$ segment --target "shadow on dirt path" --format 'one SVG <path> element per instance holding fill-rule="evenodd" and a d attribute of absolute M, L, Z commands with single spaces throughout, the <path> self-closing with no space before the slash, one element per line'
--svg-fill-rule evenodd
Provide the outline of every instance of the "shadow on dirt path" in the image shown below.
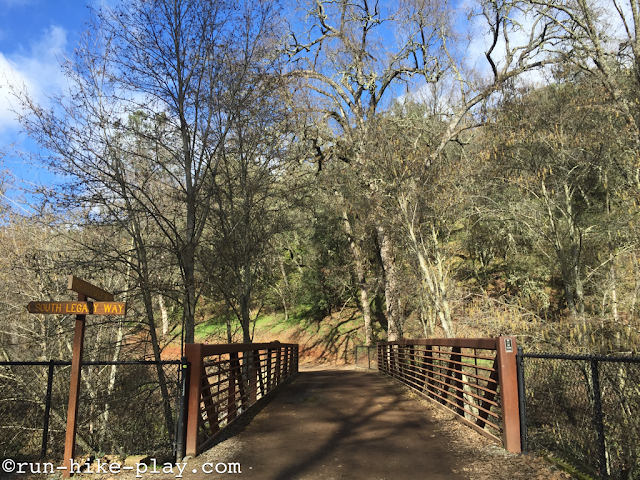
<path fill-rule="evenodd" d="M 422 479 L 465 479 L 469 477 L 456 473 L 464 462 L 455 453 L 446 436 L 441 436 L 431 415 L 417 401 L 404 395 L 402 390 L 392 385 L 379 375 L 364 371 L 340 369 L 302 370 L 293 381 L 285 387 L 246 425 L 234 436 L 189 462 L 184 478 L 212 478 L 202 472 L 203 463 L 209 462 L 205 469 L 211 470 L 218 462 L 240 462 L 242 478 L 267 480 L 346 479 L 354 480 L 365 479 L 409 480 Z M 198 474 L 190 474 L 194 468 Z"/>

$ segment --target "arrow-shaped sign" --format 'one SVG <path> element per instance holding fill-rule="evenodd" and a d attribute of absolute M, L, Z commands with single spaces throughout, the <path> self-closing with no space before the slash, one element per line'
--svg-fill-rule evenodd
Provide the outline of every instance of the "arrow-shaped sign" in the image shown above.
<path fill-rule="evenodd" d="M 65 314 L 88 315 L 125 315 L 126 311 L 126 302 L 31 302 L 27 305 L 27 309 L 30 313 L 39 314 Z"/>

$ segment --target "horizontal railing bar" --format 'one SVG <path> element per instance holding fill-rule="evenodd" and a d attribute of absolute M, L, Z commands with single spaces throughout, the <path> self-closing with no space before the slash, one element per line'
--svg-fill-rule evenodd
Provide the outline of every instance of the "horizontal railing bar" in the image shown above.
<path fill-rule="evenodd" d="M 442 362 L 455 362 L 469 368 L 474 368 L 479 370 L 483 370 L 489 372 L 495 371 L 495 369 L 484 365 L 480 365 L 473 363 L 459 362 L 455 360 L 450 360 L 446 357 L 435 357 L 427 355 L 422 355 L 407 353 L 400 354 L 411 358 L 415 357 L 416 358 L 424 359 L 426 358 Z M 451 353 L 447 352 L 448 356 L 456 355 L 462 358 L 472 358 L 458 353 Z M 495 356 L 487 360 L 495 361 Z M 425 351 L 420 353 L 426 353 Z"/>
<path fill-rule="evenodd" d="M 472 358 L 490 360 L 495 360 L 495 356 L 491 356 L 477 355 L 471 354 L 464 352 L 459 353 L 457 352 L 446 351 L 429 349 L 425 349 L 417 348 L 414 352 L 420 352 L 424 353 L 429 352 L 437 352 L 449 355 L 453 354 L 468 358 Z M 403 347 L 402 351 L 406 351 L 407 347 Z"/>
<path fill-rule="evenodd" d="M 490 388 L 467 382 L 463 382 L 463 381 L 451 376 L 443 374 L 443 373 L 432 370 L 426 370 L 427 373 L 432 373 L 433 375 L 437 375 L 441 377 L 448 378 L 452 380 L 467 384 L 471 386 L 476 389 L 488 392 L 495 393 L 495 391 L 490 389 Z M 434 380 L 442 382 L 434 377 L 431 377 L 427 375 L 423 374 L 425 379 L 427 378 L 431 378 Z M 451 369 L 447 369 L 454 372 L 460 372 L 459 370 Z M 445 367 L 437 367 L 440 368 L 447 368 Z M 463 373 L 464 375 L 468 374 Z M 498 382 L 493 382 L 496 383 Z"/>
<path fill-rule="evenodd" d="M 206 378 L 210 378 L 217 375 L 222 375 L 230 372 L 231 370 L 231 368 L 228 368 L 224 369 L 219 369 L 216 371 L 211 373 L 207 373 L 207 374 L 202 376 L 203 380 L 206 376 Z M 206 366 L 205 368 L 205 373 L 206 371 Z"/>
<path fill-rule="evenodd" d="M 443 385 L 447 385 L 456 390 L 466 395 L 469 395 L 482 401 L 490 404 L 499 408 L 499 404 L 493 401 L 489 400 L 474 393 L 461 389 L 456 386 L 447 383 L 433 377 L 429 377 Z M 455 381 L 463 384 L 468 385 L 473 388 L 480 390 L 476 385 L 472 384 L 456 379 Z M 483 391 L 490 393 L 496 393 L 491 390 L 487 390 L 482 388 Z M 484 410 L 483 408 L 474 404 L 474 405 Z M 451 378 L 450 376 L 446 378 Z"/>
<path fill-rule="evenodd" d="M 225 391 L 228 386 L 226 388 L 215 392 L 210 395 L 205 396 L 201 396 L 201 412 L 203 412 L 211 409 L 211 407 L 216 406 L 223 404 L 228 404 L 230 397 L 226 391 Z M 248 388 L 245 394 L 246 397 L 252 393 L 261 393 L 261 389 L 257 382 L 255 385 Z M 205 406 L 203 408 L 202 404 L 207 400 L 212 400 L 212 401 L 212 403 L 209 407 Z M 235 399 L 240 399 L 239 393 L 236 389 L 235 392 L 236 394 L 232 397 Z M 272 385 L 270 389 L 267 389 L 266 394 L 273 390 L 276 385 Z M 218 384 L 216 383 L 210 385 L 210 388 Z M 215 397 L 219 397 L 219 400 L 213 401 Z M 228 382 L 225 379 L 224 382 Z"/>
<path fill-rule="evenodd" d="M 479 426 L 478 425 L 462 416 L 448 407 L 443 405 L 433 398 L 428 395 L 424 392 L 417 392 L 429 401 L 440 408 L 445 408 L 448 412 L 453 413 L 458 420 L 475 430 L 482 435 L 490 439 L 498 444 L 502 444 L 501 440 L 490 432 Z"/>
<path fill-rule="evenodd" d="M 454 406 L 456 410 L 460 408 L 471 415 L 478 419 L 482 420 L 482 421 L 496 429 L 496 430 L 501 431 L 500 427 L 499 427 L 488 420 L 483 418 L 476 415 L 472 412 L 461 406 L 457 403 L 455 403 L 447 398 L 443 397 L 435 392 L 427 390 L 427 392 L 420 392 L 423 393 L 432 393 L 433 395 Z M 489 412 L 493 417 L 500 418 L 492 412 Z M 452 396 L 457 399 L 461 398 L 448 393 L 448 395 Z M 442 390 L 435 386 L 433 387 L 441 391 Z M 464 402 L 468 405 L 470 403 Z"/>
<path fill-rule="evenodd" d="M 213 361 L 209 361 L 203 362 L 203 366 L 206 368 L 208 367 L 212 367 L 229 364 L 230 360 L 231 359 L 221 359 L 223 360 Z"/>
<path fill-rule="evenodd" d="M 408 339 L 392 342 L 378 342 L 377 346 L 391 346 L 395 345 L 402 346 L 420 345 L 435 346 L 442 346 L 457 347 L 472 348 L 488 350 L 496 350 L 496 338 L 477 338 L 473 339 L 457 338 L 450 338 L 448 339 Z"/>
<path fill-rule="evenodd" d="M 440 388 L 435 385 L 427 385 L 421 386 L 415 383 L 408 380 L 408 382 L 414 385 L 418 388 L 425 388 L 432 387 L 437 389 L 453 397 L 463 400 L 463 402 L 488 413 L 497 418 L 499 418 L 498 415 L 476 404 L 472 403 L 461 397 L 455 395 L 451 392 L 447 390 Z M 445 383 L 437 379 L 432 379 L 443 385 L 448 386 L 459 392 L 470 395 L 480 400 L 485 401 L 495 406 L 499 406 L 498 404 L 491 401 L 478 396 L 457 387 L 453 385 Z"/>
<path fill-rule="evenodd" d="M 496 370 L 494 368 L 471 364 L 466 363 L 439 357 L 421 356 L 418 358 L 426 359 L 430 359 L 450 363 L 456 364 L 464 366 L 478 370 L 492 372 Z M 451 354 L 452 355 L 465 356 L 458 353 Z M 491 359 L 494 360 L 496 359 Z"/>
<path fill-rule="evenodd" d="M 270 349 L 275 350 L 281 350 L 287 347 L 294 347 L 298 344 L 288 344 L 275 342 L 273 343 L 237 344 L 201 345 L 203 357 L 214 355 L 221 355 L 227 353 L 231 353 L 250 352 L 256 350 Z"/>
<path fill-rule="evenodd" d="M 468 383 L 471 385 L 480 390 L 487 391 L 494 391 L 489 387 L 489 383 L 493 383 L 497 385 L 497 381 L 483 377 L 463 372 L 462 373 L 463 375 L 485 381 L 487 381 L 487 385 L 483 386 L 477 383 Z M 452 377 L 442 372 L 431 369 L 425 369 L 425 372 L 432 373 L 432 374 L 447 378 L 452 378 Z M 434 366 L 440 370 L 447 370 L 451 372 L 459 372 L 461 371 L 446 367 Z"/>

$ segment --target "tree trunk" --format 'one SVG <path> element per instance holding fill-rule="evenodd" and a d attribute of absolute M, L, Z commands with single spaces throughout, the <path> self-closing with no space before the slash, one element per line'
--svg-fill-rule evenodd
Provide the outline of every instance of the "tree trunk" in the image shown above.
<path fill-rule="evenodd" d="M 342 212 L 345 230 L 354 259 L 355 267 L 360 293 L 360 299 L 364 322 L 365 334 L 365 345 L 370 346 L 373 342 L 373 336 L 371 320 L 371 311 L 366 285 L 362 253 L 356 239 L 353 238 L 353 234 L 347 211 L 343 208 Z"/>
<path fill-rule="evenodd" d="M 405 227 L 408 233 L 414 251 L 417 256 L 422 278 L 422 286 L 425 297 L 429 298 L 435 310 L 435 315 L 440 322 L 446 338 L 452 338 L 454 335 L 450 304 L 448 298 L 448 291 L 446 283 L 447 271 L 446 266 L 439 247 L 438 234 L 432 225 L 432 234 L 435 263 L 427 258 L 424 244 L 418 239 L 413 220 L 413 216 L 409 214 L 407 200 L 403 198 L 398 200 L 405 222 Z"/>
<path fill-rule="evenodd" d="M 388 341 L 396 341 L 403 338 L 403 322 L 398 294 L 398 287 L 397 274 L 395 266 L 395 256 L 391 241 L 382 225 L 377 225 L 377 230 L 379 246 L 379 251 L 382 262 L 384 274 L 385 297 L 387 308 L 388 336 Z"/>
<path fill-rule="evenodd" d="M 240 300 L 241 316 L 241 323 L 243 334 L 243 343 L 251 343 L 250 324 L 250 301 L 247 295 L 242 295 Z"/>
<path fill-rule="evenodd" d="M 171 399 L 168 391 L 166 378 L 163 367 L 159 362 L 161 361 L 161 354 L 155 324 L 151 293 L 148 291 L 144 291 L 143 296 L 148 322 L 154 359 L 156 363 L 156 367 L 160 389 L 163 401 L 163 405 L 165 420 L 165 425 L 170 436 L 173 431 L 173 418 L 171 408 Z"/>
<path fill-rule="evenodd" d="M 189 260 L 186 261 L 184 265 L 184 274 L 185 288 L 183 304 L 184 341 L 184 343 L 194 343 L 195 335 L 195 315 L 196 299 L 195 276 L 194 257 L 189 255 Z"/>
<path fill-rule="evenodd" d="M 630 319 L 634 319 L 636 315 L 638 293 L 640 290 L 640 269 L 635 251 L 631 251 L 631 256 L 633 265 L 634 287 L 631 304 L 630 311 Z"/>
<path fill-rule="evenodd" d="M 240 298 L 241 316 L 241 322 L 243 333 L 243 343 L 252 343 L 252 337 L 250 329 L 251 317 L 250 313 L 252 289 L 252 283 L 251 264 L 249 259 L 247 258 L 244 263 L 244 267 L 242 283 L 243 287 L 243 293 Z"/>
<path fill-rule="evenodd" d="M 167 335 L 169 331 L 169 320 L 168 311 L 162 294 L 158 294 L 158 299 L 159 307 L 161 312 L 162 324 L 162 331 L 163 337 Z"/>
<path fill-rule="evenodd" d="M 100 434 L 100 444 L 103 445 L 108 434 L 110 437 L 110 429 L 108 424 L 110 415 L 110 404 L 107 400 L 104 407 L 102 427 Z M 119 360 L 121 350 L 124 337 L 124 321 L 119 321 L 114 353 L 112 359 L 113 363 Z M 111 395 L 115 387 L 117 376 L 118 365 L 111 365 L 109 372 L 109 378 L 106 395 L 108 399 Z"/>

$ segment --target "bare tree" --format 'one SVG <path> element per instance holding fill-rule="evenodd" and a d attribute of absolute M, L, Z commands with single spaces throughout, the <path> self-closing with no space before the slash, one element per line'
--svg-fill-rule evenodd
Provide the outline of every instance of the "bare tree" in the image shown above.
<path fill-rule="evenodd" d="M 22 121 L 28 132 L 50 152 L 48 163 L 53 170 L 72 179 L 64 188 L 68 201 L 90 206 L 97 193 L 103 206 L 110 201 L 154 224 L 168 244 L 168 252 L 175 257 L 182 280 L 182 299 L 185 342 L 194 342 L 195 306 L 207 272 L 197 272 L 196 258 L 203 231 L 210 215 L 217 164 L 231 122 L 252 90 L 246 79 L 252 64 L 261 62 L 263 50 L 253 47 L 274 32 L 268 28 L 253 28 L 256 23 L 267 25 L 277 18 L 273 3 L 246 4 L 241 10 L 223 1 L 179 0 L 150 2 L 142 1 L 125 2 L 114 8 L 105 7 L 95 13 L 92 27 L 73 57 L 63 65 L 70 87 L 68 95 L 57 98 L 52 111 L 45 111 L 24 92 L 16 92 L 22 103 Z M 127 121 L 132 114 L 142 117 L 142 122 Z"/>
<path fill-rule="evenodd" d="M 490 34 L 486 57 L 491 69 L 491 77 L 483 79 L 474 72 L 465 53 L 466 46 L 483 39 L 471 38 L 465 43 L 453 28 L 453 13 L 443 1 L 405 1 L 392 8 L 364 0 L 334 2 L 315 0 L 307 7 L 308 30 L 302 34 L 293 33 L 288 51 L 292 66 L 289 75 L 306 80 L 306 88 L 317 96 L 321 117 L 320 126 L 308 129 L 309 139 L 318 152 L 319 169 L 329 159 L 343 160 L 361 174 L 361 184 L 367 192 L 376 180 L 366 176 L 366 169 L 361 169 L 369 160 L 363 151 L 369 133 L 368 123 L 392 96 L 400 94 L 396 86 L 401 84 L 414 91 L 426 84 L 438 85 L 446 80 L 456 87 L 450 100 L 436 113 L 445 123 L 425 158 L 425 167 L 437 160 L 451 141 L 464 141 L 463 135 L 483 122 L 480 106 L 505 83 L 521 74 L 551 62 L 545 55 L 548 44 L 556 39 L 559 28 L 548 16 L 549 7 L 535 7 L 514 2 L 482 1 L 471 14 L 484 21 L 483 26 Z M 375 209 L 371 212 L 377 226 L 381 256 L 385 274 L 389 328 L 388 339 L 394 340 L 402 336 L 401 319 L 396 286 L 393 251 L 381 213 Z M 364 262 L 356 241 L 351 243 L 363 304 L 369 302 L 363 278 Z M 346 232 L 351 229 L 347 210 L 343 206 Z M 515 42 L 511 38 L 524 35 L 525 41 Z M 371 321 L 364 309 L 365 326 Z M 395 31 L 395 44 L 389 41 Z"/>
<path fill-rule="evenodd" d="M 287 92 L 278 77 L 258 72 L 263 78 L 256 80 L 252 95 L 253 101 L 232 122 L 225 147 L 214 182 L 215 200 L 210 221 L 210 229 L 205 233 L 212 249 L 202 259 L 212 273 L 212 291 L 223 297 L 226 304 L 234 312 L 242 328 L 244 343 L 252 342 L 251 319 L 252 303 L 260 287 L 270 280 L 272 245 L 275 236 L 291 228 L 290 210 L 305 192 L 306 175 L 293 154 L 293 120 L 288 109 Z"/>

